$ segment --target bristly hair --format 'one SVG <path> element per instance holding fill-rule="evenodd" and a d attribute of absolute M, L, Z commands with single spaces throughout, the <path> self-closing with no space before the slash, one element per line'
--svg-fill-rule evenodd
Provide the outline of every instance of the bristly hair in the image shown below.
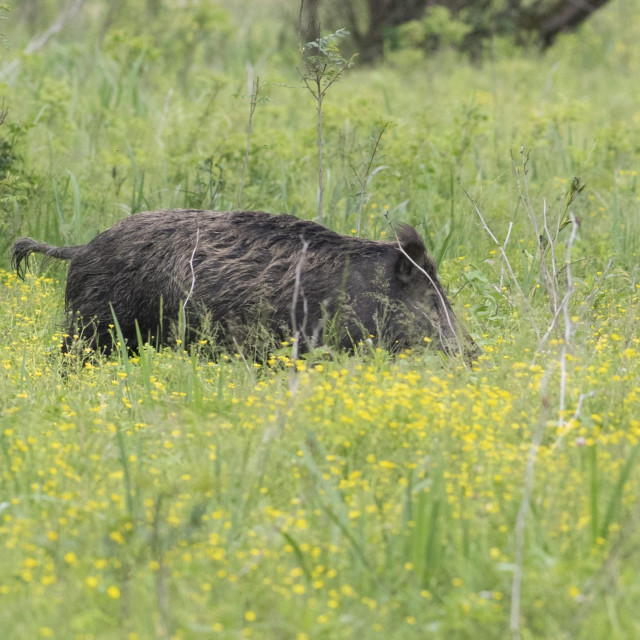
<path fill-rule="evenodd" d="M 412 226 L 397 223 L 394 236 L 383 242 L 341 235 L 311 221 L 256 211 L 217 212 L 194 210 L 145 211 L 123 219 L 85 245 L 74 247 L 56 247 L 29 239 L 18 240 L 13 249 L 13 266 L 23 274 L 30 252 L 70 261 L 65 294 L 70 336 L 77 333 L 78 321 L 85 322 L 80 331 L 91 346 L 111 344 L 110 326 L 115 313 L 126 343 L 134 349 L 141 335 L 161 343 L 170 338 L 171 326 L 184 312 L 185 322 L 196 335 L 204 326 L 215 326 L 220 344 L 242 343 L 257 325 L 271 333 L 277 341 L 290 337 L 296 328 L 305 327 L 314 334 L 330 319 L 341 319 L 336 339 L 344 349 L 373 333 L 394 349 L 419 340 L 427 333 L 435 331 L 428 316 L 414 313 L 422 303 L 428 307 L 435 289 L 440 291 L 433 260 L 426 253 L 424 241 Z"/>

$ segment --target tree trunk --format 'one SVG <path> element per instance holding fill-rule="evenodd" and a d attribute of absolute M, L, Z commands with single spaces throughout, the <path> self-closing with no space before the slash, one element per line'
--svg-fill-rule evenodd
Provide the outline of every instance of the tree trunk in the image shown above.
<path fill-rule="evenodd" d="M 384 34 L 385 29 L 396 27 L 406 22 L 420 18 L 423 14 L 426 7 L 430 5 L 437 4 L 437 0 L 367 0 L 368 20 L 368 27 L 366 33 L 358 33 L 356 29 L 352 30 L 358 47 L 360 60 L 367 63 L 383 56 Z M 350 11 L 351 22 L 355 23 L 352 7 Z M 351 8 L 353 3 L 347 3 Z"/>
<path fill-rule="evenodd" d="M 303 46 L 310 42 L 317 41 L 320 37 L 320 24 L 318 11 L 320 0 L 301 0 L 300 4 L 299 23 L 299 29 L 300 45 Z"/>
<path fill-rule="evenodd" d="M 353 0 L 338 0 L 335 8 L 351 32 L 362 62 L 371 62 L 383 56 L 385 32 L 411 20 L 420 19 L 429 6 L 443 6 L 448 8 L 455 18 L 466 20 L 472 29 L 465 39 L 462 48 L 472 52 L 482 49 L 482 40 L 497 34 L 512 34 L 521 45 L 529 40 L 518 35 L 533 34 L 537 36 L 543 48 L 551 46 L 560 32 L 573 30 L 598 9 L 607 4 L 608 0 L 563 0 L 527 2 L 523 0 L 508 0 L 500 2 L 491 0 L 366 0 L 367 28 L 360 31 L 357 22 L 357 3 Z M 314 12 L 323 0 L 302 0 L 314 6 Z"/>
<path fill-rule="evenodd" d="M 543 48 L 546 48 L 552 45 L 556 38 L 561 32 L 573 30 L 578 26 L 594 12 L 608 2 L 608 0 L 564 0 L 557 3 L 555 7 L 546 14 L 540 21 L 538 32 Z"/>

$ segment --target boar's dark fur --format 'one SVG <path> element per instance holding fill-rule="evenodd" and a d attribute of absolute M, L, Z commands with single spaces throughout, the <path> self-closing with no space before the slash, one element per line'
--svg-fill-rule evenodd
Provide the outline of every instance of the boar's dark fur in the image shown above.
<path fill-rule="evenodd" d="M 189 331 L 185 337 L 193 339 L 204 330 L 214 330 L 223 345 L 245 344 L 258 326 L 280 341 L 297 334 L 301 351 L 329 339 L 346 349 L 372 336 L 393 350 L 424 343 L 425 336 L 447 352 L 470 351 L 476 347 L 459 326 L 436 275 L 435 263 L 426 253 L 423 241 L 414 229 L 403 224 L 396 227 L 397 241 L 381 242 L 343 236 L 317 224 L 290 216 L 247 211 L 221 212 L 190 210 L 142 212 L 117 223 L 84 246 L 56 247 L 27 238 L 17 240 L 12 250 L 12 265 L 22 277 L 29 255 L 34 252 L 69 261 L 66 292 L 66 307 L 69 318 L 69 334 L 79 333 L 90 346 L 111 350 L 113 313 L 130 348 L 138 347 L 136 322 L 143 339 L 167 340 L 183 311 Z M 71 336 L 63 348 L 70 349 Z"/>

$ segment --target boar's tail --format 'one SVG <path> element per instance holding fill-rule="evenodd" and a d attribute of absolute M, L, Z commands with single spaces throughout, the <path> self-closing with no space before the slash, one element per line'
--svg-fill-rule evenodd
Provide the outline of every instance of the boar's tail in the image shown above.
<path fill-rule="evenodd" d="M 36 241 L 30 238 L 21 238 L 16 241 L 11 250 L 11 265 L 21 279 L 24 279 L 28 264 L 28 258 L 31 253 L 40 253 L 50 258 L 66 260 L 72 259 L 83 246 L 59 247 Z"/>

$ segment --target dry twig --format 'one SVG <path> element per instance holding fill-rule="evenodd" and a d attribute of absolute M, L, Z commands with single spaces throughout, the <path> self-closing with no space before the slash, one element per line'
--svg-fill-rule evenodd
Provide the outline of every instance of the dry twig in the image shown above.
<path fill-rule="evenodd" d="M 75 0 L 59 13 L 53 24 L 42 33 L 32 39 L 27 45 L 24 50 L 24 54 L 33 54 L 44 48 L 50 39 L 55 35 L 60 32 L 78 15 L 87 0 Z M 5 77 L 14 71 L 20 63 L 20 59 L 16 58 L 2 69 L 0 75 Z"/>
<path fill-rule="evenodd" d="M 245 181 L 246 172 L 248 164 L 253 123 L 253 119 L 260 87 L 260 76 L 254 77 L 252 64 L 247 63 L 248 77 L 248 82 L 250 94 L 250 104 L 248 121 L 247 126 L 247 135 L 245 153 L 241 173 L 239 190 L 237 208 L 241 210 L 242 202 L 242 198 Z"/>
<path fill-rule="evenodd" d="M 533 310 L 529 301 L 522 289 L 513 269 L 503 246 L 496 237 L 489 227 L 483 215 L 478 206 L 477 202 L 473 200 L 468 192 L 461 186 L 464 193 L 472 204 L 481 222 L 482 226 L 491 238 L 498 248 L 512 280 L 527 309 L 531 324 L 539 343 L 540 337 L 540 333 L 535 321 Z"/>

